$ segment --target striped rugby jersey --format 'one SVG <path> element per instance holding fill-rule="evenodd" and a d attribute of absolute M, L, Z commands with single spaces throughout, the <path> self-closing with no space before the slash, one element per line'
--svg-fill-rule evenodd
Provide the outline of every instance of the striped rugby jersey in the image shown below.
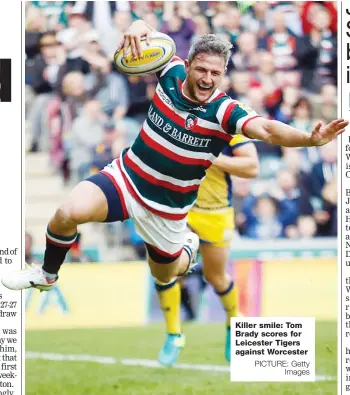
<path fill-rule="evenodd" d="M 179 57 L 175 57 L 158 75 L 159 81 L 145 121 L 137 138 L 131 147 L 123 151 L 120 160 L 120 167 L 129 191 L 138 202 L 153 212 L 163 217 L 176 220 L 184 218 L 195 202 L 200 184 L 204 179 L 206 170 L 229 142 L 234 134 L 241 134 L 248 121 L 259 115 L 217 89 L 206 104 L 201 105 L 192 101 L 183 94 L 182 86 L 186 76 L 184 63 Z"/>

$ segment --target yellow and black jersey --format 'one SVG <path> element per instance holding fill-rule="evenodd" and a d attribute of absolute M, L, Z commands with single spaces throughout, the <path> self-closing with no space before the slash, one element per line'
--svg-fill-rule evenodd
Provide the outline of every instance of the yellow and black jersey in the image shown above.
<path fill-rule="evenodd" d="M 232 188 L 230 175 L 221 170 L 213 164 L 211 167 L 206 170 L 206 177 L 199 189 L 198 199 L 188 215 L 187 219 L 188 227 L 198 234 L 201 244 L 210 244 L 217 247 L 224 247 L 230 245 L 233 236 L 234 226 L 234 210 L 232 206 Z M 235 150 L 245 144 L 253 142 L 241 135 L 236 135 L 222 153 L 229 156 L 234 156 Z"/>
<path fill-rule="evenodd" d="M 195 212 L 196 208 L 210 210 L 220 209 L 232 206 L 232 188 L 230 175 L 226 173 L 214 165 L 213 165 L 206 170 L 206 177 L 200 186 L 198 196 L 195 204 L 192 210 Z M 221 153 L 230 156 L 234 156 L 234 150 L 247 143 L 251 143 L 253 141 L 241 135 L 235 135 L 228 145 Z"/>

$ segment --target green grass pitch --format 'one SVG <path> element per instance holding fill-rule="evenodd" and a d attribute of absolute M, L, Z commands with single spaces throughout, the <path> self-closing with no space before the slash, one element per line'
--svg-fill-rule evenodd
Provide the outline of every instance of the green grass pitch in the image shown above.
<path fill-rule="evenodd" d="M 184 369 L 126 366 L 120 363 L 106 364 L 82 361 L 56 361 L 37 359 L 26 359 L 26 395 L 180 395 L 234 395 L 332 395 L 337 393 L 337 380 L 319 381 L 312 383 L 230 383 L 229 372 L 197 371 Z M 51 353 L 113 357 L 117 360 L 125 358 L 155 360 L 164 339 L 164 330 L 162 325 L 154 325 L 141 328 L 97 329 L 57 331 L 27 331 L 26 336 L 26 351 Z M 188 324 L 183 327 L 186 335 L 186 346 L 179 358 L 179 363 L 220 365 L 225 366 L 223 354 L 224 332 L 223 325 L 213 324 Z M 337 323 L 318 322 L 316 328 L 316 374 L 335 378 L 337 374 Z"/>

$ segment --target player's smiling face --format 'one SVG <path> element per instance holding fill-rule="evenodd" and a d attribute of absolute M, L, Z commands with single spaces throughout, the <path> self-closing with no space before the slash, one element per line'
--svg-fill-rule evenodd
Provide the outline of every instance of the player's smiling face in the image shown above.
<path fill-rule="evenodd" d="M 185 66 L 187 74 L 186 80 L 184 86 L 184 93 L 189 96 L 190 99 L 200 103 L 205 103 L 219 86 L 221 82 L 226 70 L 224 57 L 214 54 L 200 53 L 189 63 L 187 59 L 185 62 Z"/>

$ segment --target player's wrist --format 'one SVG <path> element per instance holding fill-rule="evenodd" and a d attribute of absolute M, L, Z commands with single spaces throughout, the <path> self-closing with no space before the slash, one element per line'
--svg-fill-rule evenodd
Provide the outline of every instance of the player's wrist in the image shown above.
<path fill-rule="evenodd" d="M 130 27 L 134 28 L 138 30 L 139 29 L 144 29 L 150 31 L 150 32 L 155 31 L 152 27 L 143 20 L 141 19 L 140 19 L 133 22 Z"/>
<path fill-rule="evenodd" d="M 307 146 L 322 146 L 328 143 L 330 141 L 327 139 L 322 139 L 318 138 L 312 133 L 309 138 L 309 145 Z"/>

